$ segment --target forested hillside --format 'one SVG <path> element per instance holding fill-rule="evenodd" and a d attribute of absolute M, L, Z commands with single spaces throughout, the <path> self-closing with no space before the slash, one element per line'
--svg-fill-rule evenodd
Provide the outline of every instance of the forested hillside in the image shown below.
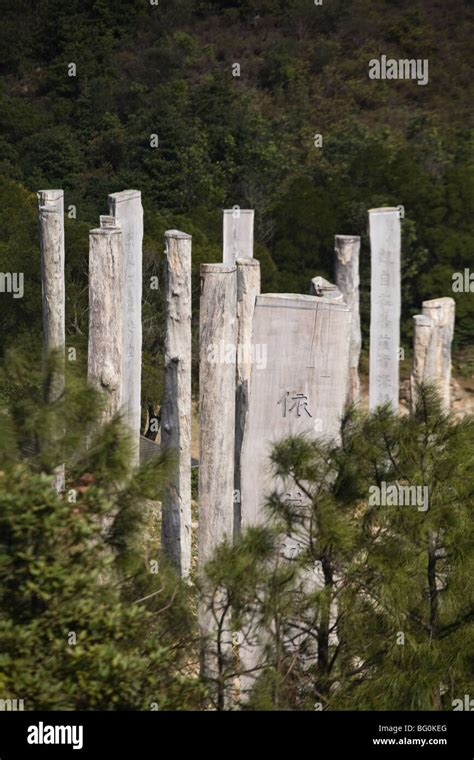
<path fill-rule="evenodd" d="M 199 0 L 160 0 L 157 6 L 145 0 L 2 0 L 0 49 L 1 93 L 0 270 L 25 271 L 25 299 L 0 301 L 3 348 L 20 337 L 29 341 L 40 328 L 40 280 L 34 191 L 44 187 L 64 187 L 71 218 L 67 220 L 67 329 L 71 341 L 83 341 L 87 328 L 87 233 L 106 209 L 107 194 L 130 186 L 141 190 L 145 208 L 145 278 L 159 270 L 163 230 L 175 226 L 193 234 L 195 271 L 200 261 L 220 259 L 221 209 L 235 204 L 256 209 L 256 254 L 263 264 L 263 290 L 307 292 L 309 280 L 316 272 L 331 277 L 334 234 L 362 234 L 363 328 L 368 331 L 368 273 L 367 209 L 378 205 L 405 205 L 403 264 L 403 344 L 410 347 L 410 317 L 419 311 L 422 299 L 451 294 L 452 274 L 471 265 L 474 233 L 473 88 L 471 67 L 474 9 L 471 0 L 397 0 L 326 0 L 319 6 L 308 0 L 250 0 L 218 2 Z M 429 58 L 429 83 L 370 80 L 367 62 L 383 54 L 399 58 Z M 161 343 L 159 294 L 145 291 L 145 361 L 155 366 Z M 469 345 L 474 332 L 474 306 L 468 294 L 457 294 L 456 348 Z M 316 147 L 315 134 L 322 135 L 322 147 Z"/>

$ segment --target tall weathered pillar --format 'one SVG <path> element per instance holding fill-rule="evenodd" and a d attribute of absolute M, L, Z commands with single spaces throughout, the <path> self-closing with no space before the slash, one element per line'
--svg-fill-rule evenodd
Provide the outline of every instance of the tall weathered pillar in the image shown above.
<path fill-rule="evenodd" d="M 57 364 L 53 377 L 46 387 L 46 401 L 53 403 L 60 398 L 64 391 L 65 306 L 65 288 L 64 275 L 65 253 L 64 218 L 64 190 L 42 190 L 37 193 L 41 263 L 43 323 L 43 355 L 45 365 L 51 352 L 57 352 Z M 59 465 L 54 476 L 53 485 L 57 492 L 64 490 L 64 467 Z"/>
<path fill-rule="evenodd" d="M 201 264 L 201 278 L 200 325 L 200 369 L 199 380 L 200 428 L 199 509 L 198 548 L 199 565 L 201 569 L 212 556 L 215 548 L 226 537 L 232 540 L 234 516 L 233 500 L 234 478 L 235 408 L 235 362 L 237 331 L 236 308 L 237 275 L 235 265 L 217 264 Z M 199 612 L 199 626 L 203 643 L 202 652 L 202 672 L 205 678 L 211 680 L 219 692 L 218 685 L 230 653 L 231 640 L 230 615 L 221 610 L 219 599 L 213 598 L 214 613 L 208 607 L 207 601 L 202 603 Z M 218 651 L 216 617 L 223 616 L 220 646 L 220 658 Z M 222 693 L 225 689 L 221 683 L 221 693 L 218 699 L 222 708 Z"/>
<path fill-rule="evenodd" d="M 389 403 L 397 413 L 399 406 L 399 363 L 401 298 L 400 269 L 401 241 L 400 208 L 387 207 L 369 210 L 369 226 L 371 250 L 371 306 L 370 329 L 370 378 L 369 409 L 373 410 L 380 405 Z"/>
<path fill-rule="evenodd" d="M 246 417 L 248 409 L 248 399 L 250 378 L 252 367 L 266 363 L 266 346 L 256 346 L 252 341 L 253 317 L 256 297 L 260 294 L 260 265 L 258 260 L 251 258 L 238 258 L 236 262 L 237 268 L 237 317 L 236 414 L 235 437 L 235 492 L 237 496 L 235 500 L 234 529 L 235 536 L 240 532 L 241 478 L 240 466 L 241 451 Z"/>
<path fill-rule="evenodd" d="M 143 211 L 140 192 L 136 190 L 127 190 L 109 195 L 108 202 L 110 215 L 114 216 L 121 227 L 123 244 L 124 287 L 123 310 L 123 404 L 126 421 L 131 431 L 133 444 L 132 461 L 137 465 L 139 461 L 140 413 L 141 407 L 141 362 L 142 340 L 141 304 L 142 296 L 142 252 L 143 230 Z"/>
<path fill-rule="evenodd" d="M 445 411 L 449 410 L 450 406 L 451 364 L 451 346 L 454 332 L 455 314 L 455 302 L 453 298 L 445 297 L 422 302 L 422 315 L 414 315 L 414 332 L 413 365 L 411 380 L 412 409 L 416 402 L 416 384 L 423 382 L 431 382 L 435 384 Z"/>
<path fill-rule="evenodd" d="M 223 212 L 223 262 L 230 265 L 235 264 L 237 258 L 253 258 L 254 218 L 254 210 L 242 209 L 236 205 L 234 208 Z"/>
<path fill-rule="evenodd" d="M 101 227 L 90 231 L 89 242 L 89 331 L 88 354 L 88 384 L 105 394 L 105 405 L 102 417 L 103 422 L 109 421 L 122 407 L 123 369 L 123 260 L 122 231 L 113 217 L 101 216 Z"/>
<path fill-rule="evenodd" d="M 360 236 L 335 235 L 335 273 L 336 285 L 343 295 L 345 302 L 351 310 L 352 315 L 351 328 L 351 336 L 349 352 L 349 366 L 347 404 L 358 403 L 360 395 L 360 385 L 358 368 L 361 348 L 361 334 L 359 298 L 359 264 Z"/>
<path fill-rule="evenodd" d="M 188 577 L 191 567 L 191 404 L 191 262 L 192 236 L 176 230 L 170 230 L 165 233 L 165 251 L 166 255 L 165 270 L 166 328 L 164 358 L 164 389 L 161 413 L 161 441 L 163 449 L 173 449 L 177 458 L 174 466 L 172 480 L 165 493 L 162 508 L 162 548 L 182 577 Z"/>
<path fill-rule="evenodd" d="M 253 323 L 253 343 L 266 346 L 268 361 L 264 368 L 253 367 L 250 382 L 249 404 L 242 451 L 242 527 L 264 523 L 268 518 L 265 508 L 266 497 L 274 490 L 280 491 L 287 502 L 296 507 L 304 502 L 304 496 L 294 484 L 287 484 L 274 477 L 269 458 L 273 444 L 289 436 L 300 435 L 316 438 L 337 439 L 340 435 L 340 421 L 346 401 L 351 313 L 347 305 L 339 300 L 340 294 L 321 278 L 316 288 L 329 292 L 329 296 L 311 296 L 287 294 L 268 294 L 257 296 Z M 250 674 L 240 678 L 243 697 L 252 687 L 257 672 L 252 672 L 258 666 L 265 643 L 260 631 L 250 621 L 249 630 L 245 630 L 239 656 L 244 668 Z M 283 555 L 292 559 L 300 550 L 300 543 L 294 536 L 286 536 L 282 546 Z"/>

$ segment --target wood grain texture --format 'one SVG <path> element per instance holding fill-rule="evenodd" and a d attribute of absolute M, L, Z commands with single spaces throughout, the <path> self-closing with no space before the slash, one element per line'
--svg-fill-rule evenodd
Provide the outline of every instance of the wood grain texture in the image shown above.
<path fill-rule="evenodd" d="M 351 310 L 352 317 L 351 322 L 351 336 L 349 350 L 349 363 L 347 397 L 347 404 L 358 403 L 360 395 L 359 364 L 361 345 L 360 302 L 359 287 L 360 283 L 359 270 L 360 237 L 355 236 L 335 235 L 335 275 L 336 285 L 343 295 L 345 303 Z"/>
<path fill-rule="evenodd" d="M 165 275 L 164 279 L 166 327 L 164 358 L 164 389 L 161 413 L 161 440 L 163 449 L 172 449 L 176 458 L 173 469 L 172 481 L 165 491 L 162 508 L 162 549 L 171 560 L 179 575 L 187 578 L 191 569 L 191 542 L 192 538 L 191 519 L 191 380 L 191 283 L 192 237 L 175 229 L 165 232 Z"/>

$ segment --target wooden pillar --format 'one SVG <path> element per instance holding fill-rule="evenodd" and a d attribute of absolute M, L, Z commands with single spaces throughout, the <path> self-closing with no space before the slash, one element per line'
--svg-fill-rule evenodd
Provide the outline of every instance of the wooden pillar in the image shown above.
<path fill-rule="evenodd" d="M 433 382 L 438 392 L 444 409 L 449 412 L 451 397 L 451 348 L 454 331 L 455 317 L 455 300 L 449 297 L 443 297 L 422 302 L 422 314 L 413 318 L 414 326 L 413 366 L 411 380 L 412 409 L 416 403 L 416 384 L 422 382 Z"/>
<path fill-rule="evenodd" d="M 123 369 L 122 374 L 124 415 L 132 436 L 132 463 L 139 465 L 139 453 L 141 405 L 141 375 L 142 329 L 141 309 L 142 293 L 142 252 L 143 230 L 143 211 L 140 192 L 136 190 L 126 190 L 121 192 L 110 194 L 108 200 L 109 214 L 114 217 L 120 225 L 122 232 L 124 278 L 123 283 L 123 346 L 122 353 Z"/>
<path fill-rule="evenodd" d="M 359 264 L 360 236 L 335 235 L 335 268 L 336 286 L 342 292 L 345 302 L 351 310 L 352 317 L 351 324 L 351 337 L 349 351 L 349 367 L 347 400 L 348 404 L 358 403 L 360 396 L 360 383 L 358 370 L 361 347 L 361 334 L 359 296 Z"/>
<path fill-rule="evenodd" d="M 387 403 L 398 413 L 399 407 L 399 361 L 401 294 L 400 268 L 401 246 L 401 209 L 397 207 L 371 209 L 369 213 L 369 225 L 371 252 L 371 291 L 369 409 L 373 410 L 380 405 Z"/>
<path fill-rule="evenodd" d="M 107 422 L 118 412 L 122 410 L 122 379 L 123 284 L 123 262 L 122 231 L 113 217 L 101 217 L 101 227 L 90 231 L 89 240 L 89 332 L 88 355 L 88 381 L 90 385 L 105 394 L 105 405 L 101 421 Z"/>
<path fill-rule="evenodd" d="M 45 387 L 46 401 L 53 403 L 61 397 L 64 391 L 65 306 L 65 290 L 64 275 L 65 253 L 64 220 L 64 197 L 63 190 L 42 190 L 37 193 L 41 263 L 43 323 L 43 360 L 46 367 L 51 352 L 57 352 L 57 360 L 58 364 L 52 377 Z M 58 492 L 64 491 L 64 466 L 59 465 L 55 473 L 53 485 Z"/>
<path fill-rule="evenodd" d="M 237 346 L 236 369 L 236 414 L 235 437 L 235 469 L 234 488 L 236 496 L 234 503 L 234 535 L 240 534 L 241 511 L 241 479 L 240 462 L 245 423 L 248 409 L 248 399 L 251 371 L 256 362 L 266 360 L 266 346 L 258 346 L 252 345 L 252 339 L 253 317 L 256 297 L 260 294 L 260 264 L 258 260 L 251 258 L 238 258 L 236 262 L 237 270 Z"/>
<path fill-rule="evenodd" d="M 165 493 L 162 510 L 162 548 L 182 577 L 188 577 L 191 567 L 191 411 L 191 259 L 192 237 L 176 230 L 170 230 L 165 233 L 165 251 L 166 255 L 165 272 L 166 328 L 164 360 L 164 392 L 161 413 L 161 440 L 163 449 L 172 449 L 177 457 L 172 480 Z"/>
<path fill-rule="evenodd" d="M 200 429 L 199 508 L 199 524 L 198 539 L 199 567 L 203 567 L 212 556 L 215 548 L 226 537 L 232 539 L 234 518 L 233 511 L 235 420 L 235 362 L 237 333 L 236 302 L 237 281 L 235 265 L 217 264 L 201 264 L 201 278 L 200 327 L 200 368 L 199 385 Z M 203 601 L 199 610 L 199 624 L 202 643 L 202 675 L 216 685 L 219 669 L 216 639 L 216 621 Z M 225 620 L 221 643 L 222 654 L 220 666 L 230 653 L 231 641 L 230 613 Z"/>
<path fill-rule="evenodd" d="M 241 209 L 238 205 L 232 209 L 224 210 L 223 215 L 223 262 L 230 265 L 235 264 L 237 258 L 253 258 L 254 232 L 254 210 L 248 209 Z"/>

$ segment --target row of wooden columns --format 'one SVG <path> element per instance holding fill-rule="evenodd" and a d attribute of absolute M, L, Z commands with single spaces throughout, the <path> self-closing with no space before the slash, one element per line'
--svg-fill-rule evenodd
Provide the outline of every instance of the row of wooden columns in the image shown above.
<path fill-rule="evenodd" d="M 359 362 L 361 338 L 359 307 L 359 236 L 335 236 L 335 286 L 318 276 L 312 283 L 312 295 L 260 295 L 260 265 L 253 257 L 253 211 L 236 208 L 224 212 L 223 263 L 201 264 L 199 384 L 200 442 L 198 551 L 200 564 L 204 565 L 222 539 L 235 537 L 241 529 L 242 459 L 251 388 L 265 400 L 265 382 L 256 385 L 252 361 L 252 342 L 258 334 L 277 354 L 275 330 L 285 333 L 287 319 L 304 330 L 301 339 L 308 358 L 302 357 L 300 380 L 319 383 L 317 409 L 302 406 L 304 421 L 327 425 L 322 432 L 337 435 L 337 424 L 344 402 L 360 402 Z M 139 461 L 142 326 L 141 321 L 143 210 L 139 191 L 130 190 L 109 195 L 108 215 L 100 217 L 100 226 L 90 232 L 88 383 L 105 394 L 103 421 L 121 412 L 131 433 L 133 465 Z M 190 575 L 192 562 L 191 469 L 191 299 L 192 237 L 176 229 L 165 232 L 165 301 L 164 390 L 161 414 L 161 446 L 176 453 L 174 473 L 164 496 L 162 508 L 162 549 L 183 579 Z M 382 208 L 369 211 L 371 250 L 370 409 L 387 402 L 398 411 L 399 388 L 401 208 Z M 44 339 L 45 355 L 65 347 L 64 234 L 63 191 L 47 190 L 38 192 L 43 289 Z M 454 301 L 450 297 L 424 302 L 422 315 L 414 316 L 414 354 L 411 397 L 415 403 L 417 382 L 431 380 L 438 386 L 446 410 L 450 400 L 451 347 L 454 325 Z M 266 441 L 245 441 L 249 473 L 271 437 Z M 201 610 L 200 625 L 203 638 L 212 632 L 213 621 L 206 610 Z M 65 378 L 59 373 L 50 401 L 63 392 Z M 279 362 L 288 385 L 292 377 L 283 354 Z M 64 470 L 58 467 L 55 485 L 58 491 L 64 487 Z M 243 521 L 248 525 L 261 507 L 258 503 Z M 276 397 L 269 410 L 286 409 Z M 307 396 L 296 392 L 297 409 Z M 326 363 L 324 372 L 318 374 L 321 361 Z M 272 333 L 267 318 L 275 321 Z M 258 438 L 259 429 L 247 434 Z"/>

